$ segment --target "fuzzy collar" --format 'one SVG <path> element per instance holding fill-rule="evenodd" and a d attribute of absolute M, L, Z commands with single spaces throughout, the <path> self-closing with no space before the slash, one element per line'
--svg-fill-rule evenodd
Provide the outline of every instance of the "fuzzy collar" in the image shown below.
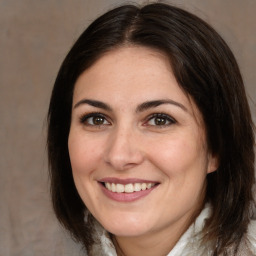
<path fill-rule="evenodd" d="M 195 221 L 182 236 L 167 256 L 209 256 L 213 254 L 213 246 L 209 243 L 202 246 L 200 242 L 201 238 L 200 234 L 205 224 L 205 222 L 211 214 L 211 208 L 210 204 L 206 204 L 204 208 L 200 214 Z M 117 256 L 115 248 L 110 238 L 108 233 L 100 224 L 96 223 L 95 226 L 95 237 L 98 241 L 98 243 L 94 244 L 91 252 L 88 256 Z M 246 235 L 241 242 L 239 249 L 238 256 L 251 256 L 256 255 L 256 220 L 252 220 L 248 228 Z"/>

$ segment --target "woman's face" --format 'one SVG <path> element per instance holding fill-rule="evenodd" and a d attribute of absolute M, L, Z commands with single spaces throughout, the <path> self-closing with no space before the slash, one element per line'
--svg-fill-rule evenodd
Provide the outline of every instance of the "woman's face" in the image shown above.
<path fill-rule="evenodd" d="M 192 100 L 187 97 L 177 83 L 168 60 L 163 54 L 148 48 L 134 46 L 119 48 L 108 53 L 102 57 L 79 77 L 75 85 L 73 100 L 72 118 L 68 144 L 70 157 L 75 185 L 84 203 L 97 220 L 110 232 L 118 236 L 141 236 L 157 232 L 170 233 L 176 230 L 184 230 L 202 205 L 205 194 L 206 175 L 216 169 L 216 159 L 208 152 L 204 127 L 201 115 Z"/>

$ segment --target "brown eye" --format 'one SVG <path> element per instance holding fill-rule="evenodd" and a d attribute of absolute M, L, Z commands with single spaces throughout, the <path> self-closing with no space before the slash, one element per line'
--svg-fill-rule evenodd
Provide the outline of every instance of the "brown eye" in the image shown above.
<path fill-rule="evenodd" d="M 92 117 L 92 121 L 93 125 L 100 125 L 104 124 L 105 119 L 102 117 Z"/>
<path fill-rule="evenodd" d="M 166 118 L 165 118 L 158 117 L 154 119 L 155 126 L 156 125 L 165 125 L 167 122 Z"/>
<path fill-rule="evenodd" d="M 151 116 L 150 117 L 147 122 L 146 125 L 153 126 L 158 126 L 162 127 L 171 125 L 175 123 L 177 122 L 173 119 L 173 118 L 168 115 L 159 113 L 160 114 L 155 114 Z"/>
<path fill-rule="evenodd" d="M 80 120 L 81 123 L 88 126 L 96 126 L 107 125 L 111 124 L 109 122 L 104 115 L 96 113 L 92 113 L 81 117 Z"/>

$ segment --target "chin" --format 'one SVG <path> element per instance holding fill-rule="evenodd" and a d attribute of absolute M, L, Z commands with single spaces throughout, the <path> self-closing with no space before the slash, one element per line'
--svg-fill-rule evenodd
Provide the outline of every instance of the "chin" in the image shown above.
<path fill-rule="evenodd" d="M 106 228 L 107 231 L 116 236 L 123 237 L 135 237 L 143 235 L 147 233 L 149 231 L 144 228 L 137 227 L 133 228 L 125 226 L 120 226 L 118 227 L 111 227 L 108 229 Z"/>
<path fill-rule="evenodd" d="M 145 221 L 144 219 L 143 223 L 141 220 L 127 217 L 123 217 L 121 220 L 119 217 L 119 222 L 117 218 L 116 221 L 110 221 L 112 222 L 107 221 L 101 222 L 104 228 L 109 232 L 117 236 L 121 236 L 132 237 L 143 235 L 149 231 L 149 226 Z M 110 220 L 114 220 L 116 218 L 111 219 L 110 217 Z"/>

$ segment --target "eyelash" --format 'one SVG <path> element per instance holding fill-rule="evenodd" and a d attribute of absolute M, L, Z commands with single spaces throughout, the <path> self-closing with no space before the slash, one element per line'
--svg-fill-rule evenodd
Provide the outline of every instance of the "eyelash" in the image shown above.
<path fill-rule="evenodd" d="M 80 123 L 81 123 L 88 126 L 98 126 L 98 127 L 102 125 L 109 125 L 110 123 L 107 119 L 105 115 L 101 113 L 95 112 L 87 114 L 81 116 L 80 119 Z M 109 123 L 107 124 L 91 124 L 88 122 L 90 118 L 100 118 L 104 121 L 103 122 L 107 121 Z"/>
<path fill-rule="evenodd" d="M 146 118 L 146 120 L 147 121 L 143 122 L 143 126 L 155 126 L 161 128 L 169 126 L 176 123 L 176 120 L 168 115 L 163 113 L 155 113 Z M 87 126 L 92 126 L 99 127 L 103 125 L 108 125 L 112 124 L 108 121 L 109 118 L 105 115 L 101 113 L 97 112 L 93 112 L 93 113 L 86 114 L 81 116 L 80 119 L 80 123 Z M 89 123 L 89 119 L 91 118 L 98 118 L 102 119 L 103 123 L 101 124 L 93 124 Z M 156 120 L 158 117 L 159 121 L 158 119 L 159 122 L 163 121 L 165 123 L 161 124 L 162 123 L 156 124 Z M 155 119 L 154 124 L 149 124 L 150 121 Z M 96 120 L 92 120 L 93 123 Z M 105 123 L 106 121 L 107 123 L 107 124 Z"/>
<path fill-rule="evenodd" d="M 160 127 L 160 128 L 164 127 L 169 126 L 176 123 L 176 120 L 168 115 L 163 113 L 156 113 L 154 114 L 153 114 L 146 119 L 146 123 L 143 125 L 148 126 L 156 126 Z M 156 123 L 153 125 L 148 124 L 151 120 L 155 119 L 155 121 L 154 121 L 155 123 L 157 118 L 160 119 L 162 119 L 165 123 L 163 124 L 159 124 L 157 125 Z M 167 125 L 166 123 L 167 121 L 168 123 Z M 161 123 L 161 120 L 157 120 L 160 121 Z"/>

